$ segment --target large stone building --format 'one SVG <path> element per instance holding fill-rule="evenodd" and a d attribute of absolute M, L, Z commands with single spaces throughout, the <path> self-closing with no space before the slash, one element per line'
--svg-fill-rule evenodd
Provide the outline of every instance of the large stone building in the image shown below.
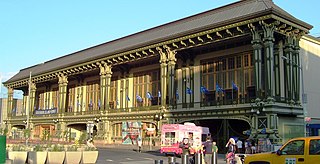
<path fill-rule="evenodd" d="M 32 130 L 32 139 L 40 138 L 44 130 L 58 136 L 68 133 L 70 138 L 76 138 L 83 134 L 93 135 L 96 142 L 111 143 L 132 143 L 136 137 L 154 137 L 155 142 L 162 123 L 175 123 L 192 122 L 196 124 L 210 127 L 212 136 L 219 144 L 224 145 L 229 136 L 260 138 L 270 138 L 272 142 L 277 143 L 292 137 L 303 135 L 304 131 L 304 107 L 302 101 L 302 81 L 300 60 L 301 56 L 299 42 L 304 35 L 308 33 L 312 26 L 294 17 L 276 5 L 270 0 L 243 0 L 189 17 L 166 24 L 64 56 L 33 66 L 23 69 L 3 84 L 9 89 L 8 104 L 8 126 L 10 130 L 24 127 L 27 116 L 15 116 L 11 114 L 13 90 L 20 90 L 24 91 L 23 106 L 29 114 L 28 125 Z M 156 129 L 156 134 L 149 130 L 151 129 Z"/>

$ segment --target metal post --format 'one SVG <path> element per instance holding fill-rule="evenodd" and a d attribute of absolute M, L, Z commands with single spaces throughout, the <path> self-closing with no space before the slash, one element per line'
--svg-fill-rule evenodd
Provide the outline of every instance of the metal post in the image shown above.
<path fill-rule="evenodd" d="M 176 162 L 176 158 L 172 156 L 169 156 L 168 159 L 168 164 L 175 164 Z"/>
<path fill-rule="evenodd" d="M 196 153 L 195 156 L 195 164 L 202 164 L 202 154 L 200 153 Z"/>
<path fill-rule="evenodd" d="M 183 154 L 181 158 L 181 163 L 184 164 L 188 164 L 188 155 L 187 154 Z"/>
<path fill-rule="evenodd" d="M 219 164 L 217 163 L 218 153 L 217 152 L 213 152 L 212 157 L 212 162 L 210 163 L 215 164 Z"/>
<path fill-rule="evenodd" d="M 155 164 L 163 164 L 163 160 L 155 160 Z"/>

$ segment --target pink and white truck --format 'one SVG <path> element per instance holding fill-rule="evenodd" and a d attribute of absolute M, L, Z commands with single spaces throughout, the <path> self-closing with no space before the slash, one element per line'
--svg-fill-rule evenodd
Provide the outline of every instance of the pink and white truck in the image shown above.
<path fill-rule="evenodd" d="M 194 123 L 186 123 L 182 124 L 163 124 L 161 130 L 161 145 L 160 152 L 163 153 L 167 154 L 172 153 L 177 155 L 181 155 L 182 154 L 182 150 L 179 146 L 182 141 L 184 138 L 188 138 L 191 143 L 191 145 L 196 147 L 201 146 L 201 144 L 205 141 L 208 136 L 210 136 L 209 128 L 207 127 L 196 126 Z"/>

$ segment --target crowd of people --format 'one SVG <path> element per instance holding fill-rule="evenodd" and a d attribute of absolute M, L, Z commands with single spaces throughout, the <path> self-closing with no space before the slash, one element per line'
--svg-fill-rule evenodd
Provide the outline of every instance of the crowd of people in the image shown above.
<path fill-rule="evenodd" d="M 183 155 L 188 155 L 188 164 L 194 164 L 195 162 L 195 153 L 199 153 L 203 154 L 203 162 L 201 163 L 207 164 L 211 164 L 212 160 L 212 155 L 214 152 L 218 153 L 218 148 L 216 142 L 212 141 L 210 137 L 208 137 L 202 146 L 194 146 L 193 147 L 192 142 L 193 141 L 188 138 L 184 138 L 180 145 L 180 147 L 183 151 Z M 246 139 L 248 140 L 243 141 L 239 139 L 235 140 L 234 138 L 230 138 L 227 143 L 226 146 L 226 151 L 227 149 L 226 155 L 226 159 L 227 164 L 231 164 L 233 163 L 235 158 L 235 154 L 252 154 L 256 153 L 256 145 L 254 141 L 252 140 Z"/>

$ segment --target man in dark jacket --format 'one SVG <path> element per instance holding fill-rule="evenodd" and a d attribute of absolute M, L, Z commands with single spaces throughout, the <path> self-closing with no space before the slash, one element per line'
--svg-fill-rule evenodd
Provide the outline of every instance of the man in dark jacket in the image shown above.
<path fill-rule="evenodd" d="M 205 164 L 211 164 L 212 154 L 212 143 L 210 138 L 209 136 L 206 140 L 206 142 L 204 144 L 204 151 L 205 149 L 204 153 L 205 157 L 204 156 L 205 162 Z"/>

